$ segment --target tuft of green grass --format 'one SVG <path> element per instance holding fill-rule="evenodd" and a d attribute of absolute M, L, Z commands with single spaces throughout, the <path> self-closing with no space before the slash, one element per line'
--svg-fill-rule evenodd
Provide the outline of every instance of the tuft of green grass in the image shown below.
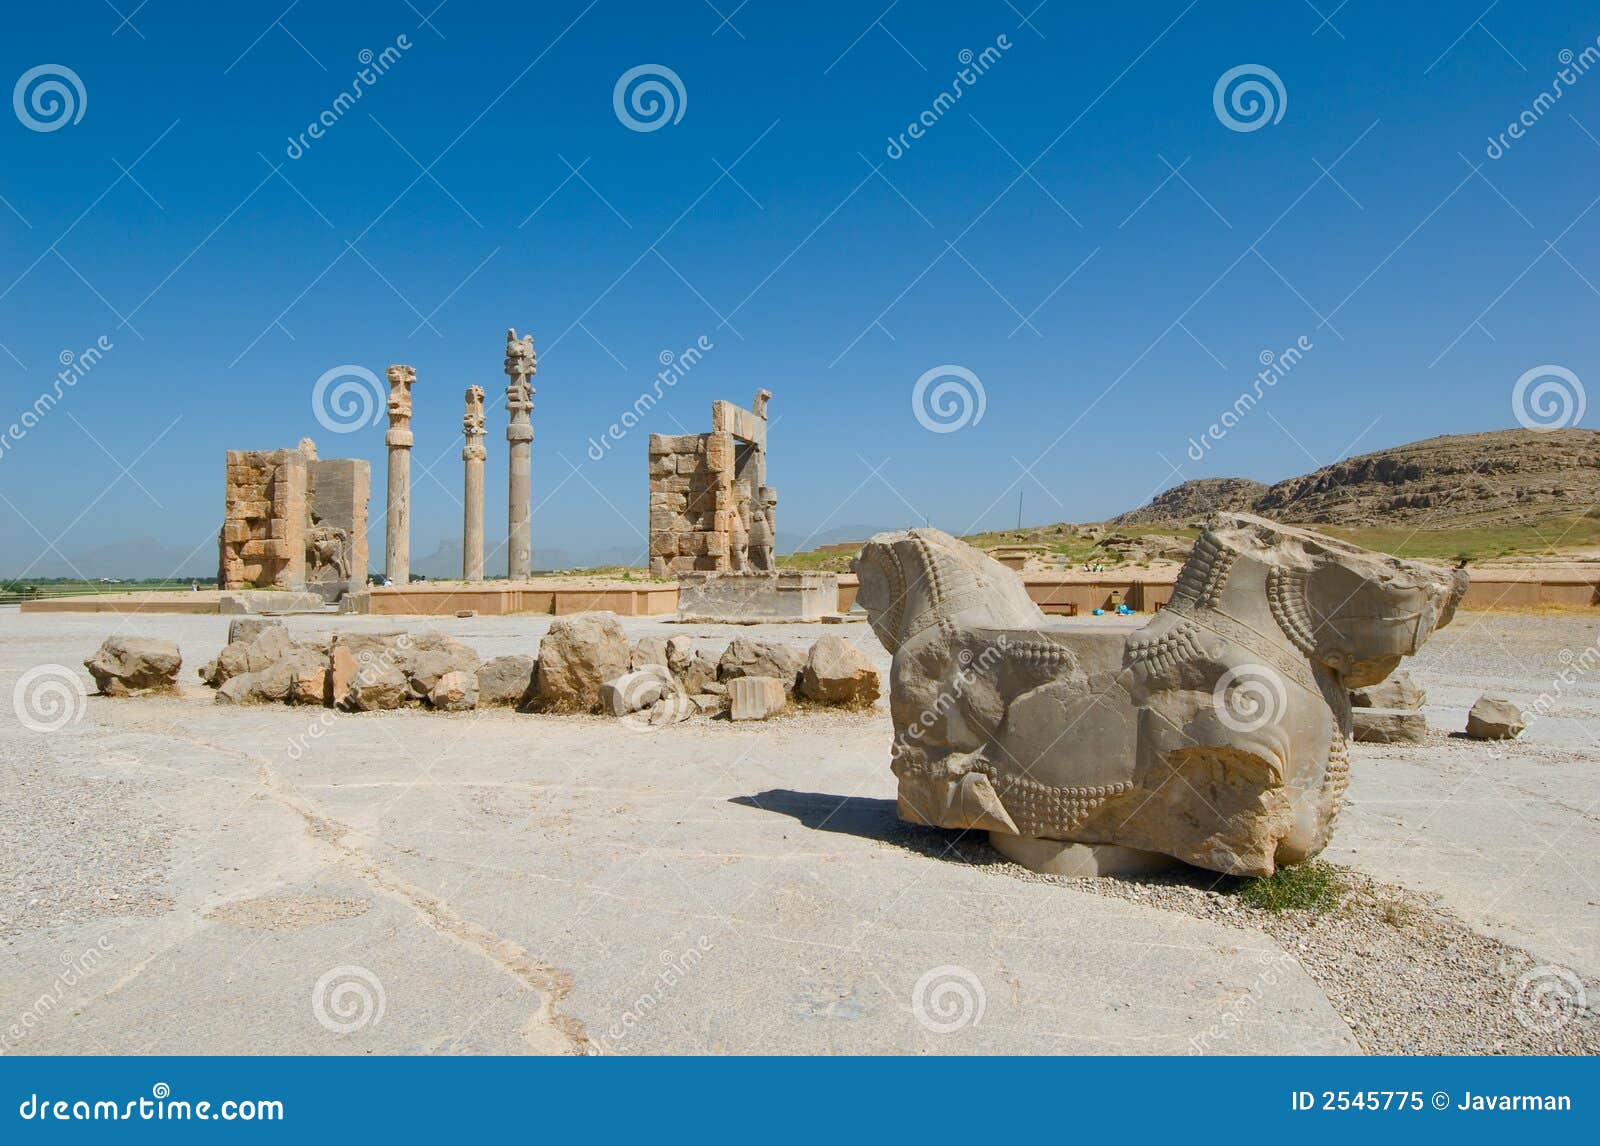
<path fill-rule="evenodd" d="M 1337 908 L 1349 888 L 1343 873 L 1333 864 L 1318 859 L 1305 864 L 1282 868 L 1270 877 L 1246 879 L 1239 884 L 1235 893 L 1242 902 L 1275 914 L 1291 910 L 1322 914 Z"/>

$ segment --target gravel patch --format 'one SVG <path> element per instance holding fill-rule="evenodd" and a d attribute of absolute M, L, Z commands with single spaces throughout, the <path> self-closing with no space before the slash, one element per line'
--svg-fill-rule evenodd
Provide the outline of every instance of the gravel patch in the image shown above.
<path fill-rule="evenodd" d="M 1297 910 L 1270 911 L 1241 901 L 1238 892 L 1248 881 L 1190 868 L 1142 878 L 1072 878 L 1039 874 L 1006 860 L 980 835 L 901 825 L 884 841 L 947 862 L 966 862 L 1007 878 L 1052 884 L 1267 934 L 1292 956 L 1320 987 L 1367 1053 L 1446 1055 L 1600 1055 L 1600 981 L 1584 982 L 1567 969 L 1542 963 L 1527 952 L 1474 931 L 1431 896 L 1389 885 L 1342 867 L 1335 868 L 1344 890 L 1337 907 L 1321 913 Z"/>

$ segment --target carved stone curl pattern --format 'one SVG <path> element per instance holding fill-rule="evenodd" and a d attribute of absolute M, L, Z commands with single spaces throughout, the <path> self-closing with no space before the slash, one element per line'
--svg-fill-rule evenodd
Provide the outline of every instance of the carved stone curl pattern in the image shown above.
<path fill-rule="evenodd" d="M 900 815 L 913 822 L 1054 840 L 1127 846 L 1236 875 L 1262 875 L 1309 858 L 1326 847 L 1348 779 L 1348 686 L 1382 678 L 1452 617 L 1467 575 L 1372 553 L 1336 539 L 1243 514 L 1214 517 L 1182 572 L 1171 605 L 1137 631 L 1118 621 L 1044 617 L 1010 569 L 947 535 L 930 528 L 878 535 L 857 556 L 858 600 L 892 658 L 890 697 Z"/>

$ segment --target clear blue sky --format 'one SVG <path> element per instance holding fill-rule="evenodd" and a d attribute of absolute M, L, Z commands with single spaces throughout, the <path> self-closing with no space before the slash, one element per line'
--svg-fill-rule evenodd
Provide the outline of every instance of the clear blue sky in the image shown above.
<path fill-rule="evenodd" d="M 52 385 L 59 358 L 107 338 L 113 349 L 35 426 L 0 452 L 0 565 L 15 573 L 53 543 L 65 555 L 143 537 L 196 557 L 184 570 L 213 568 L 225 448 L 279 448 L 311 435 L 325 454 L 373 461 L 375 519 L 382 521 L 383 426 L 333 435 L 312 416 L 312 385 L 332 367 L 416 366 L 415 554 L 459 533 L 461 390 L 474 382 L 491 394 L 488 520 L 497 539 L 504 522 L 503 332 L 509 324 L 536 336 L 535 546 L 587 556 L 641 545 L 646 513 L 645 434 L 708 429 L 710 400 L 772 389 L 771 473 L 783 533 L 929 521 L 957 532 L 1014 523 L 1020 489 L 1029 522 L 1098 519 L 1185 477 L 1238 475 L 1273 481 L 1342 455 L 1438 434 L 1514 426 L 1511 387 L 1530 368 L 1555 363 L 1592 380 L 1600 347 L 1600 66 L 1582 76 L 1495 159 L 1485 150 L 1600 32 L 1593 4 L 1374 4 L 1371 0 L 1097 5 L 1005 0 L 882 4 L 585 0 L 529 5 L 390 0 L 343 4 L 66 0 L 9 11 L 0 71 L 9 85 L 40 64 L 70 67 L 84 90 L 81 119 L 41 132 L 6 114 L 0 170 L 0 379 L 8 423 Z M 913 415 L 912 388 L 933 367 L 968 369 L 984 389 L 983 419 L 951 433 L 929 433 Z M 629 130 L 613 107 L 617 79 L 637 65 L 665 65 L 682 80 L 682 116 L 651 131 Z M 615 449 L 593 462 L 586 449 L 652 381 L 662 350 L 680 351 L 704 335 L 714 348 Z M 1281 115 L 1250 131 L 1229 130 L 1213 103 L 1218 77 L 1241 64 L 1270 68 L 1282 84 Z M 1197 464 L 1186 449 L 1253 381 L 1260 355 L 1305 337 L 1313 349 Z M 297 159 L 285 152 L 375 54 L 405 36 L 410 47 Z M 963 51 L 980 52 L 1003 35 L 1010 46 L 895 159 L 885 149 L 955 81 Z"/>

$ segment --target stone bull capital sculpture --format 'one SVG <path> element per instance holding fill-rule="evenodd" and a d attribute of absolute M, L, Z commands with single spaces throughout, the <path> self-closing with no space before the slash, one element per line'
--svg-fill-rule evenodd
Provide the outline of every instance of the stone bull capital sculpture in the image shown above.
<path fill-rule="evenodd" d="M 1035 867 L 1075 845 L 1107 845 L 1170 857 L 1227 874 L 1261 876 L 1316 855 L 1327 845 L 1348 777 L 1349 689 L 1378 683 L 1452 617 L 1468 575 L 1386 556 L 1319 534 L 1241 513 L 1213 517 L 1181 570 L 1169 605 L 1141 629 L 1046 618 L 1013 572 L 965 544 L 933 528 L 879 534 L 855 558 L 860 603 L 891 654 L 892 768 L 899 781 L 899 815 L 914 823 L 988 831 L 1001 851 Z"/>

